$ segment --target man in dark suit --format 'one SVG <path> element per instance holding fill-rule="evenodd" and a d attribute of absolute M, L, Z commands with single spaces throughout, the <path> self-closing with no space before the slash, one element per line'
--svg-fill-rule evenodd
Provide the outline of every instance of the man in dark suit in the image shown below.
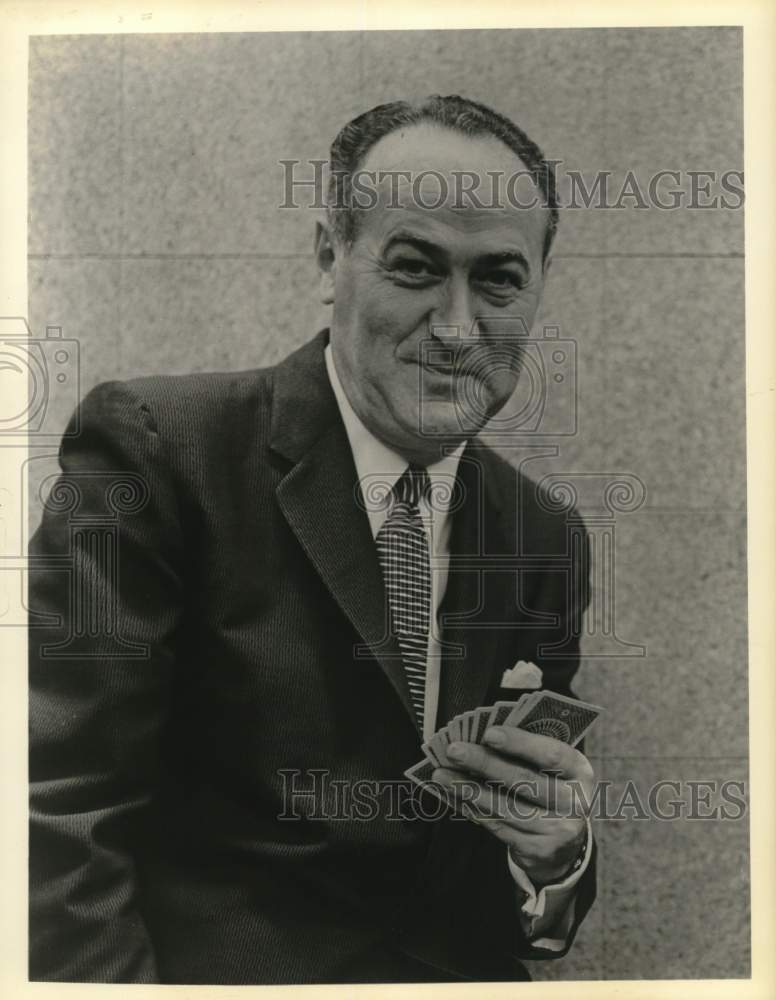
<path fill-rule="evenodd" d="M 478 795 L 479 810 L 465 820 L 424 792 L 411 799 L 402 772 L 420 758 L 420 742 L 458 713 L 523 693 L 503 679 L 516 662 L 530 663 L 547 688 L 566 694 L 578 663 L 579 620 L 588 598 L 583 554 L 570 562 L 567 522 L 526 477 L 476 441 L 477 431 L 508 401 L 520 372 L 521 331 L 532 326 L 539 304 L 557 215 L 539 151 L 512 123 L 482 106 L 457 98 L 433 98 L 419 106 L 384 105 L 349 123 L 332 145 L 333 185 L 316 244 L 323 299 L 333 304 L 332 326 L 271 370 L 106 382 L 92 391 L 79 408 L 80 432 L 63 439 L 61 469 L 30 551 L 30 975 L 32 979 L 200 983 L 297 983 L 527 979 L 519 960 L 564 954 L 594 897 L 594 847 L 586 817 L 569 808 L 574 784 L 590 792 L 593 772 L 583 754 L 550 737 L 494 728 L 483 746 L 458 746 L 457 767 L 435 770 L 434 779 L 454 797 Z M 428 181 L 529 170 L 540 200 L 488 208 L 429 198 Z M 358 207 L 346 197 L 357 167 L 376 173 L 375 204 Z M 504 789 L 517 786 L 530 811 L 505 810 Z"/>

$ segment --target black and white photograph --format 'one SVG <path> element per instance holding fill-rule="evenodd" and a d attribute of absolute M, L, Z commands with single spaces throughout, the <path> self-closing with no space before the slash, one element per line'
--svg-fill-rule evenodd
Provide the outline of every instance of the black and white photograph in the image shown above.
<path fill-rule="evenodd" d="M 333 17 L 328 30 L 114 30 L 29 34 L 26 123 L 27 308 L 0 316 L 0 383 L 10 404 L 0 418 L 0 450 L 15 479 L 2 490 L 2 625 L 26 635 L 25 856 L 26 976 L 30 983 L 238 986 L 643 981 L 750 980 L 752 970 L 748 569 L 747 380 L 744 113 L 745 40 L 743 25 L 345 29 Z"/>

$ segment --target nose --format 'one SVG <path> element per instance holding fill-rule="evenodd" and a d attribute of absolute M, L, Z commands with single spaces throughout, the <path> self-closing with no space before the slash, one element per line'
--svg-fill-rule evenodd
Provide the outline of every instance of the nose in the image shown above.
<path fill-rule="evenodd" d="M 441 340 L 478 340 L 481 335 L 471 288 L 464 277 L 451 276 L 439 289 L 440 298 L 429 318 L 431 334 Z"/>

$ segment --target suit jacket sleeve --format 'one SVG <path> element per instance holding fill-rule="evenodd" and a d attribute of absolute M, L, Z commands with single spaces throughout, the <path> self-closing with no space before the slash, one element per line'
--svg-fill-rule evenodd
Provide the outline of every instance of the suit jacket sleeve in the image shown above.
<path fill-rule="evenodd" d="M 148 806 L 157 763 L 160 733 L 167 711 L 174 661 L 174 639 L 183 606 L 179 570 L 182 551 L 180 521 L 164 449 L 149 408 L 125 384 L 113 382 L 96 387 L 80 405 L 80 434 L 64 438 L 60 451 L 61 473 L 45 506 L 43 520 L 32 541 L 29 603 L 31 618 L 46 615 L 48 624 L 30 628 L 29 662 L 30 792 L 30 978 L 43 980 L 155 982 L 157 976 L 153 951 L 139 908 L 132 835 Z M 61 558 L 61 567 L 44 566 L 51 556 Z M 113 531 L 116 538 L 115 559 L 108 536 Z"/>

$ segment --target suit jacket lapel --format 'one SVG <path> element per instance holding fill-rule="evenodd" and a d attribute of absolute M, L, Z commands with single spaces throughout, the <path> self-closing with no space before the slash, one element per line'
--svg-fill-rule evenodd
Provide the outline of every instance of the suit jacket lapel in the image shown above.
<path fill-rule="evenodd" d="M 506 617 L 510 593 L 514 593 L 514 571 L 488 569 L 488 557 L 507 557 L 515 552 L 510 523 L 502 514 L 505 508 L 488 452 L 475 443 L 469 445 L 461 456 L 458 477 L 464 499 L 453 515 L 450 563 L 448 582 L 439 617 L 443 653 L 437 726 L 442 726 L 455 715 L 483 704 L 493 674 L 494 660 L 503 631 L 499 625 L 514 616 Z"/>
<path fill-rule="evenodd" d="M 275 491 L 282 512 L 329 591 L 365 643 L 354 651 L 355 658 L 376 659 L 386 674 L 414 724 L 415 715 L 398 644 L 387 629 L 386 598 L 378 556 L 365 510 L 359 506 L 356 470 L 347 436 L 325 368 L 324 350 L 327 339 L 326 331 L 280 364 L 275 372 L 271 438 L 273 449 L 294 463 Z"/>

